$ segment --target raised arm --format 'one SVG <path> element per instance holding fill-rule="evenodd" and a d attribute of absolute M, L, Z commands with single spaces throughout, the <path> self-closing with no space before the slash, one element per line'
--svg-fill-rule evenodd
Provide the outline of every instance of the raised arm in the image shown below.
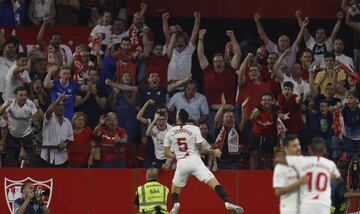
<path fill-rule="evenodd" d="M 147 26 L 146 26 L 144 27 L 143 28 L 143 44 L 144 48 L 142 52 L 138 55 L 142 58 L 144 58 L 148 57 L 151 51 L 151 49 L 149 43 L 148 37 L 148 33 L 150 30 L 151 29 Z"/>
<path fill-rule="evenodd" d="M 146 136 L 151 136 L 152 134 L 152 130 L 154 126 L 155 125 L 157 120 L 158 120 L 160 115 L 156 113 L 153 120 L 147 128 L 146 131 Z"/>
<path fill-rule="evenodd" d="M 188 81 L 191 80 L 191 75 L 190 77 L 180 80 L 177 81 L 173 83 L 168 85 L 167 87 L 167 91 L 170 92 L 174 90 L 176 88 L 182 85 Z"/>
<path fill-rule="evenodd" d="M 105 115 L 101 115 L 99 119 L 99 123 L 98 124 L 95 128 L 93 132 L 93 135 L 96 136 L 100 136 L 101 132 L 100 132 L 102 127 L 104 126 L 106 120 L 106 116 Z"/>
<path fill-rule="evenodd" d="M 338 12 L 337 15 L 337 21 L 330 36 L 330 40 L 331 40 L 333 44 L 335 40 L 337 36 L 337 35 L 340 30 L 342 23 L 343 17 L 344 19 L 344 14 L 342 12 Z"/>
<path fill-rule="evenodd" d="M 46 27 L 49 22 L 49 19 L 47 18 L 45 18 L 39 31 L 37 37 L 37 43 L 39 46 L 40 50 L 44 50 L 46 47 L 46 45 L 44 39 L 44 35 Z"/>
<path fill-rule="evenodd" d="M 166 46 L 167 50 L 167 54 L 169 59 L 171 59 L 173 51 L 175 47 L 176 38 L 177 34 L 176 36 L 177 32 L 175 28 L 171 30 L 170 29 L 171 37 L 171 38 L 169 43 L 167 47 Z"/>
<path fill-rule="evenodd" d="M 144 118 L 143 115 L 149 105 L 151 105 L 155 104 L 155 101 L 151 99 L 146 102 L 145 103 L 139 111 L 136 117 L 137 120 L 143 124 L 146 125 L 148 122 L 147 118 Z"/>
<path fill-rule="evenodd" d="M 123 84 L 119 84 L 113 83 L 110 79 L 106 79 L 105 82 L 105 84 L 111 87 L 116 88 L 121 90 L 130 91 L 136 93 L 138 91 L 138 87 L 136 86 L 132 86 Z"/>
<path fill-rule="evenodd" d="M 240 67 L 237 73 L 238 75 L 238 85 L 240 86 L 244 84 L 246 80 L 246 76 L 245 71 L 246 73 L 246 69 L 248 65 L 249 60 L 253 57 L 253 54 L 252 53 L 248 53 L 247 57 L 245 58 Z"/>
<path fill-rule="evenodd" d="M 197 53 L 200 66 L 203 71 L 209 64 L 209 63 L 204 53 L 204 37 L 206 33 L 206 29 L 201 29 L 199 32 L 199 40 L 197 48 Z"/>
<path fill-rule="evenodd" d="M 283 52 L 275 63 L 273 67 L 273 71 L 274 75 L 278 78 L 279 82 L 282 83 L 284 79 L 284 75 L 280 68 L 283 61 L 285 57 L 291 54 L 291 49 L 288 49 Z"/>
<path fill-rule="evenodd" d="M 224 108 L 226 104 L 226 99 L 224 93 L 222 93 L 221 96 L 221 104 L 217 112 L 216 113 L 214 120 L 214 128 L 215 130 L 221 127 L 221 119 L 223 114 Z"/>
<path fill-rule="evenodd" d="M 360 23 L 353 21 L 351 17 L 351 12 L 352 8 L 349 8 L 347 12 L 345 23 L 349 26 L 355 30 L 360 31 Z"/>
<path fill-rule="evenodd" d="M 13 101 L 12 100 L 9 100 L 5 101 L 5 102 L 0 108 L 0 115 L 2 115 L 5 111 L 11 104 Z"/>
<path fill-rule="evenodd" d="M 302 39 L 305 33 L 306 30 L 307 32 L 307 27 L 309 23 L 309 19 L 310 18 L 306 17 L 305 18 L 302 22 L 300 26 L 300 30 L 295 41 L 294 42 L 295 45 L 299 48 L 300 48 L 301 42 Z"/>
<path fill-rule="evenodd" d="M 44 80 L 43 85 L 44 83 L 44 88 L 48 89 L 51 88 L 52 88 L 53 84 L 51 82 L 52 77 L 57 70 L 58 70 L 58 66 L 55 65 L 50 67 L 49 66 L 48 71 Z"/>
<path fill-rule="evenodd" d="M 198 35 L 200 25 L 200 21 L 201 15 L 199 12 L 194 12 L 194 18 L 195 18 L 193 27 L 192 32 L 190 39 L 191 44 L 195 47 L 196 43 L 196 39 Z"/>
<path fill-rule="evenodd" d="M 297 17 L 298 24 L 301 29 L 302 25 L 302 12 L 299 10 L 298 9 L 295 13 L 296 19 Z M 308 30 L 309 29 L 305 28 L 304 32 L 304 36 L 303 34 L 304 38 L 305 42 L 306 42 L 310 39 L 311 35 Z"/>
<path fill-rule="evenodd" d="M 65 94 L 60 94 L 56 100 L 54 101 L 56 102 L 51 103 L 51 104 L 47 109 L 45 113 L 45 116 L 48 121 L 51 118 L 52 114 L 55 110 L 56 106 L 60 104 L 65 98 Z"/>
<path fill-rule="evenodd" d="M 241 54 L 241 50 L 239 45 L 237 41 L 235 36 L 234 31 L 230 30 L 228 30 L 227 29 L 226 34 L 229 38 L 231 41 L 233 47 L 234 53 L 234 55 L 231 60 L 231 67 L 234 69 L 238 69 L 239 67 Z"/>
<path fill-rule="evenodd" d="M 246 106 L 250 98 L 248 97 L 242 102 L 241 109 L 241 120 L 238 125 L 239 126 L 239 130 L 242 131 L 243 131 L 245 126 L 248 119 L 247 111 Z"/>
<path fill-rule="evenodd" d="M 171 37 L 170 34 L 169 23 L 168 21 L 170 17 L 170 14 L 168 12 L 164 12 L 166 13 L 162 14 L 162 25 L 165 41 L 165 46 L 167 47 L 169 45 Z"/>
<path fill-rule="evenodd" d="M 265 44 L 266 45 L 270 40 L 267 35 L 267 34 L 264 29 L 260 21 L 261 17 L 259 13 L 256 13 L 254 16 L 254 20 L 256 24 L 257 30 L 260 37 L 263 41 Z"/>

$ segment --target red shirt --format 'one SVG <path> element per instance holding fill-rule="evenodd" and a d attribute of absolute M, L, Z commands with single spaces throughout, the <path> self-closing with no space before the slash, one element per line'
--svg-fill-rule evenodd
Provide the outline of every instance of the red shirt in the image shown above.
<path fill-rule="evenodd" d="M 146 84 L 150 73 L 155 71 L 156 72 L 159 74 L 160 82 L 160 86 L 167 86 L 167 80 L 168 70 L 168 66 L 170 61 L 167 55 L 162 56 L 159 58 L 158 58 L 151 54 L 146 60 L 146 66 L 145 77 L 144 81 L 146 81 Z"/>
<path fill-rule="evenodd" d="M 271 85 L 267 83 L 260 81 L 260 84 L 255 84 L 248 78 L 247 78 L 244 84 L 238 88 L 237 102 L 239 105 L 248 97 L 250 98 L 246 107 L 247 115 L 250 116 L 252 111 L 255 107 L 261 103 L 262 95 L 267 92 L 272 92 Z"/>
<path fill-rule="evenodd" d="M 135 85 L 136 81 L 136 60 L 134 57 L 134 53 L 135 52 L 131 51 L 127 53 L 120 52 L 120 54 L 116 63 L 116 69 L 115 82 L 117 83 L 121 83 L 122 78 L 122 74 L 128 72 L 126 73 L 130 73 L 132 82 L 132 85 Z"/>
<path fill-rule="evenodd" d="M 297 104 L 295 98 L 296 100 L 297 95 L 293 94 L 290 99 L 286 100 L 283 94 L 282 94 L 278 96 L 278 104 L 281 111 L 285 114 L 289 112 L 290 112 L 289 117 L 291 119 L 285 120 L 283 120 L 284 124 L 288 131 L 287 132 L 289 133 L 296 134 L 304 128 L 304 123 L 302 117 L 301 108 L 300 104 Z"/>
<path fill-rule="evenodd" d="M 91 144 L 91 140 L 93 136 L 93 132 L 92 131 L 89 127 L 85 127 L 80 133 L 75 133 L 74 131 L 74 140 L 69 146 L 68 150 L 68 154 L 70 165 L 75 166 L 86 166 L 88 163 L 88 159 L 91 151 L 91 147 L 89 147 Z"/>
<path fill-rule="evenodd" d="M 309 74 L 308 70 L 302 69 L 301 68 L 301 73 L 302 79 L 308 81 L 309 79 Z"/>
<path fill-rule="evenodd" d="M 204 75 L 203 82 L 204 94 L 207 98 L 208 103 L 209 105 L 216 104 L 221 104 L 221 94 L 224 93 L 226 98 L 227 103 L 234 105 L 235 101 L 236 88 L 237 76 L 235 70 L 229 67 L 225 67 L 224 71 L 220 73 L 215 72 L 214 68 L 209 65 L 203 71 L 203 77 Z"/>
<path fill-rule="evenodd" d="M 101 154 L 100 161 L 112 161 L 124 159 L 124 151 L 125 151 L 124 147 L 115 147 L 116 144 L 114 138 L 115 134 L 117 134 L 120 138 L 124 138 L 128 136 L 127 135 L 126 131 L 122 128 L 117 128 L 116 130 L 112 131 L 102 128 L 100 132 L 101 142 L 100 141 L 101 149 Z"/>
<path fill-rule="evenodd" d="M 281 85 L 280 83 L 274 75 L 271 75 L 273 74 L 269 72 L 269 70 L 268 66 L 262 66 L 261 72 L 261 76 L 262 80 L 266 83 L 269 83 L 271 86 L 272 93 L 273 93 L 275 98 L 279 96 L 278 95 L 282 93 Z"/>
<path fill-rule="evenodd" d="M 256 119 L 252 124 L 252 130 L 255 135 L 263 137 L 268 137 L 272 135 L 277 132 L 276 125 L 276 118 L 278 111 L 278 107 L 276 106 L 272 106 L 272 110 L 268 111 L 263 110 L 262 106 L 260 105 L 256 107 L 260 112 L 260 113 Z"/>

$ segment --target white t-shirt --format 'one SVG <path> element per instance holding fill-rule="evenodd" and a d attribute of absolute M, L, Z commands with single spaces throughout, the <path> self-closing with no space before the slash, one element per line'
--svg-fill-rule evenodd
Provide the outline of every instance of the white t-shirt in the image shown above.
<path fill-rule="evenodd" d="M 31 79 L 30 79 L 28 71 L 25 70 L 25 71 L 19 73 L 15 76 L 14 77 L 13 72 L 17 66 L 15 63 L 8 71 L 8 72 L 5 78 L 5 88 L 3 94 L 3 98 L 5 101 L 10 99 L 14 99 L 15 98 L 15 94 L 13 92 L 16 88 L 24 85 L 24 83 L 31 83 Z"/>
<path fill-rule="evenodd" d="M 307 41 L 306 45 L 314 54 L 314 62 L 311 64 L 315 65 L 320 66 L 323 59 L 325 53 L 327 52 L 331 52 L 333 48 L 333 44 L 330 38 L 326 39 L 323 43 L 320 43 L 316 42 L 316 41 L 312 35 L 308 41 Z"/>
<path fill-rule="evenodd" d="M 280 188 L 285 187 L 296 182 L 298 180 L 298 176 L 296 171 L 291 167 L 284 165 L 280 164 L 277 164 L 274 169 L 273 176 L 273 188 Z M 299 193 L 298 191 L 293 191 L 288 193 L 280 196 L 280 213 L 291 212 L 296 213 L 298 209 L 298 205 Z"/>
<path fill-rule="evenodd" d="M 342 55 L 336 56 L 335 60 L 353 69 L 354 67 L 354 63 L 352 58 L 347 56 L 343 54 Z M 325 68 L 325 62 L 323 58 L 320 66 L 320 67 Z"/>
<path fill-rule="evenodd" d="M 48 121 L 45 116 L 43 123 L 43 146 L 55 146 L 59 145 L 61 141 L 67 140 L 72 141 L 74 140 L 73 131 L 71 123 L 67 118 L 63 117 L 63 123 L 60 125 L 54 113 L 52 115 Z M 41 158 L 46 161 L 52 164 L 59 165 L 65 163 L 68 159 L 68 155 L 66 150 L 51 149 L 49 155 L 48 152 L 49 150 L 44 147 L 41 151 Z M 50 160 L 47 159 L 50 157 Z"/>
<path fill-rule="evenodd" d="M 15 61 L 11 61 L 7 59 L 5 58 L 7 57 L 0 57 L 0 92 L 4 92 L 5 88 L 5 78 L 11 66 L 12 67 L 15 63 Z"/>
<path fill-rule="evenodd" d="M 17 138 L 21 138 L 26 136 L 30 134 L 32 131 L 32 117 L 37 111 L 37 109 L 35 105 L 32 101 L 28 99 L 24 105 L 20 107 L 14 100 L 11 104 L 6 110 L 8 118 L 8 125 L 9 131 L 11 135 Z"/>
<path fill-rule="evenodd" d="M 303 80 L 302 79 L 300 84 L 292 78 L 288 77 L 289 76 L 284 75 L 283 81 L 281 85 L 282 89 L 283 88 L 283 84 L 288 81 L 292 82 L 294 84 L 294 88 L 293 93 L 299 95 L 300 95 L 300 87 L 302 87 L 304 88 L 303 93 L 303 101 L 305 101 L 309 95 L 310 93 L 310 84 Z"/>
<path fill-rule="evenodd" d="M 168 81 L 173 80 L 181 80 L 189 77 L 191 73 L 192 57 L 195 48 L 191 42 L 189 42 L 185 49 L 180 53 L 174 47 L 172 55 L 168 68 Z"/>
<path fill-rule="evenodd" d="M 198 149 L 197 148 L 196 144 L 202 144 L 203 140 L 200 130 L 197 126 L 191 125 L 182 125 L 180 126 L 175 126 L 169 130 L 165 136 L 164 141 L 164 147 L 171 147 L 172 150 L 175 154 L 177 160 L 185 158 L 188 156 L 196 156 L 200 158 L 200 154 Z"/>
<path fill-rule="evenodd" d="M 156 127 L 158 126 L 153 126 L 151 136 L 154 143 L 154 145 L 155 155 L 158 160 L 162 160 L 166 159 L 164 151 L 165 151 L 163 143 L 164 141 L 165 136 L 168 130 L 169 130 L 174 126 L 167 124 L 165 130 L 160 130 Z"/>
<path fill-rule="evenodd" d="M 319 203 L 331 207 L 331 179 L 334 174 L 336 178 L 340 177 L 340 173 L 335 163 L 334 162 L 323 157 L 315 156 L 286 156 L 286 159 L 289 166 L 295 168 L 299 175 L 299 177 L 308 176 L 309 180 L 309 184 L 300 186 L 300 203 Z"/>
<path fill-rule="evenodd" d="M 109 43 L 112 33 L 112 26 L 110 25 L 104 26 L 100 25 L 96 25 L 91 32 L 90 36 L 93 37 L 94 37 L 99 34 L 101 35 L 102 41 L 101 45 L 107 45 Z"/>
<path fill-rule="evenodd" d="M 120 44 L 122 40 L 124 37 L 128 37 L 129 35 L 128 36 L 128 31 L 126 31 L 120 34 L 121 35 L 112 34 L 110 38 L 111 43 L 114 44 Z"/>

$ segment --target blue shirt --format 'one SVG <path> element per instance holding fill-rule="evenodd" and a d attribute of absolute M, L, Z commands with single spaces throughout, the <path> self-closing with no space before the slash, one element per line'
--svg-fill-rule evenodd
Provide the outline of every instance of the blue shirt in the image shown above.
<path fill-rule="evenodd" d="M 0 25 L 15 25 L 15 15 L 13 9 L 12 3 L 11 0 L 5 0 L 4 2 L 0 4 Z"/>
<path fill-rule="evenodd" d="M 40 214 L 42 213 L 40 208 L 39 203 L 36 202 L 32 200 L 29 204 L 26 209 L 25 214 Z M 22 204 L 23 204 L 25 200 L 21 197 L 21 198 L 16 199 L 14 203 L 14 211 L 15 211 L 19 208 L 20 208 Z"/>
<path fill-rule="evenodd" d="M 354 140 L 358 140 L 360 137 L 360 109 L 358 108 L 357 108 L 354 110 L 350 110 L 350 108 L 346 105 L 345 105 L 341 113 L 344 121 L 344 127 L 345 131 L 344 136 Z"/>
<path fill-rule="evenodd" d="M 65 108 L 64 113 L 64 117 L 65 117 L 71 121 L 73 114 L 74 108 L 74 104 L 76 93 L 80 91 L 81 85 L 75 82 L 70 81 L 65 87 L 61 84 L 59 79 L 53 81 L 54 86 L 53 87 L 51 91 L 51 102 L 55 102 L 59 95 L 60 94 L 65 93 L 64 108 Z"/>
<path fill-rule="evenodd" d="M 332 138 L 332 129 L 333 117 L 330 112 L 325 116 L 320 112 L 319 112 L 314 115 L 313 116 L 313 122 L 312 127 L 315 136 L 320 137 L 326 140 L 328 140 Z"/>
<path fill-rule="evenodd" d="M 153 105 L 148 106 L 148 107 L 144 113 L 144 117 L 153 119 L 156 111 L 158 107 L 163 106 L 165 105 L 166 101 L 167 91 L 167 87 L 160 87 L 154 88 L 147 86 L 138 86 L 138 92 L 140 96 L 140 102 L 142 107 L 147 101 L 151 99 L 155 101 L 155 104 Z"/>
<path fill-rule="evenodd" d="M 112 89 L 111 88 L 111 87 L 105 85 L 105 80 L 107 79 L 114 80 L 114 78 L 116 71 L 116 60 L 113 58 L 109 56 L 105 56 L 102 60 L 102 70 L 100 73 L 98 83 L 98 87 L 102 90 L 107 91 L 105 92 L 110 93 Z"/>

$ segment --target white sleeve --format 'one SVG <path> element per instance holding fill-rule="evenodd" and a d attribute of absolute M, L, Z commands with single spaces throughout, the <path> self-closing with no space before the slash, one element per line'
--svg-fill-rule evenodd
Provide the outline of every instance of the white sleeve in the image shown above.
<path fill-rule="evenodd" d="M 30 100 L 27 100 L 30 111 L 32 114 L 33 116 L 37 111 L 36 105 Z"/>
<path fill-rule="evenodd" d="M 333 43 L 329 37 L 328 39 L 326 39 L 324 43 L 328 52 L 331 52 L 333 49 Z"/>
<path fill-rule="evenodd" d="M 200 129 L 197 127 L 196 128 L 196 137 L 195 135 L 196 139 L 196 144 L 202 144 L 203 140 L 203 137 L 202 137 Z"/>
<path fill-rule="evenodd" d="M 164 139 L 163 143 L 164 147 L 171 147 L 171 141 L 169 131 L 168 131 L 165 136 Z"/>
<path fill-rule="evenodd" d="M 278 53 L 276 44 L 274 43 L 270 40 L 269 41 L 265 46 L 265 48 L 270 54 L 270 52 L 274 52 Z"/>
<path fill-rule="evenodd" d="M 316 42 L 313 36 L 310 36 L 310 38 L 306 43 L 307 48 L 311 49 L 312 50 L 314 46 L 316 43 Z"/>
<path fill-rule="evenodd" d="M 92 30 L 90 34 L 90 36 L 94 37 L 98 32 L 98 25 L 96 25 Z"/>
<path fill-rule="evenodd" d="M 173 111 L 175 106 L 175 101 L 177 94 L 177 93 L 173 95 L 170 99 L 166 106 L 167 106 L 168 110 Z"/>
<path fill-rule="evenodd" d="M 285 183 L 286 181 L 285 180 L 286 176 L 284 175 L 282 170 L 280 169 L 284 168 L 279 164 L 277 164 L 274 169 L 273 176 L 273 188 L 283 187 L 286 186 Z"/>
<path fill-rule="evenodd" d="M 68 123 L 68 135 L 66 140 L 73 141 L 74 141 L 74 138 L 72 126 L 69 120 Z"/>

